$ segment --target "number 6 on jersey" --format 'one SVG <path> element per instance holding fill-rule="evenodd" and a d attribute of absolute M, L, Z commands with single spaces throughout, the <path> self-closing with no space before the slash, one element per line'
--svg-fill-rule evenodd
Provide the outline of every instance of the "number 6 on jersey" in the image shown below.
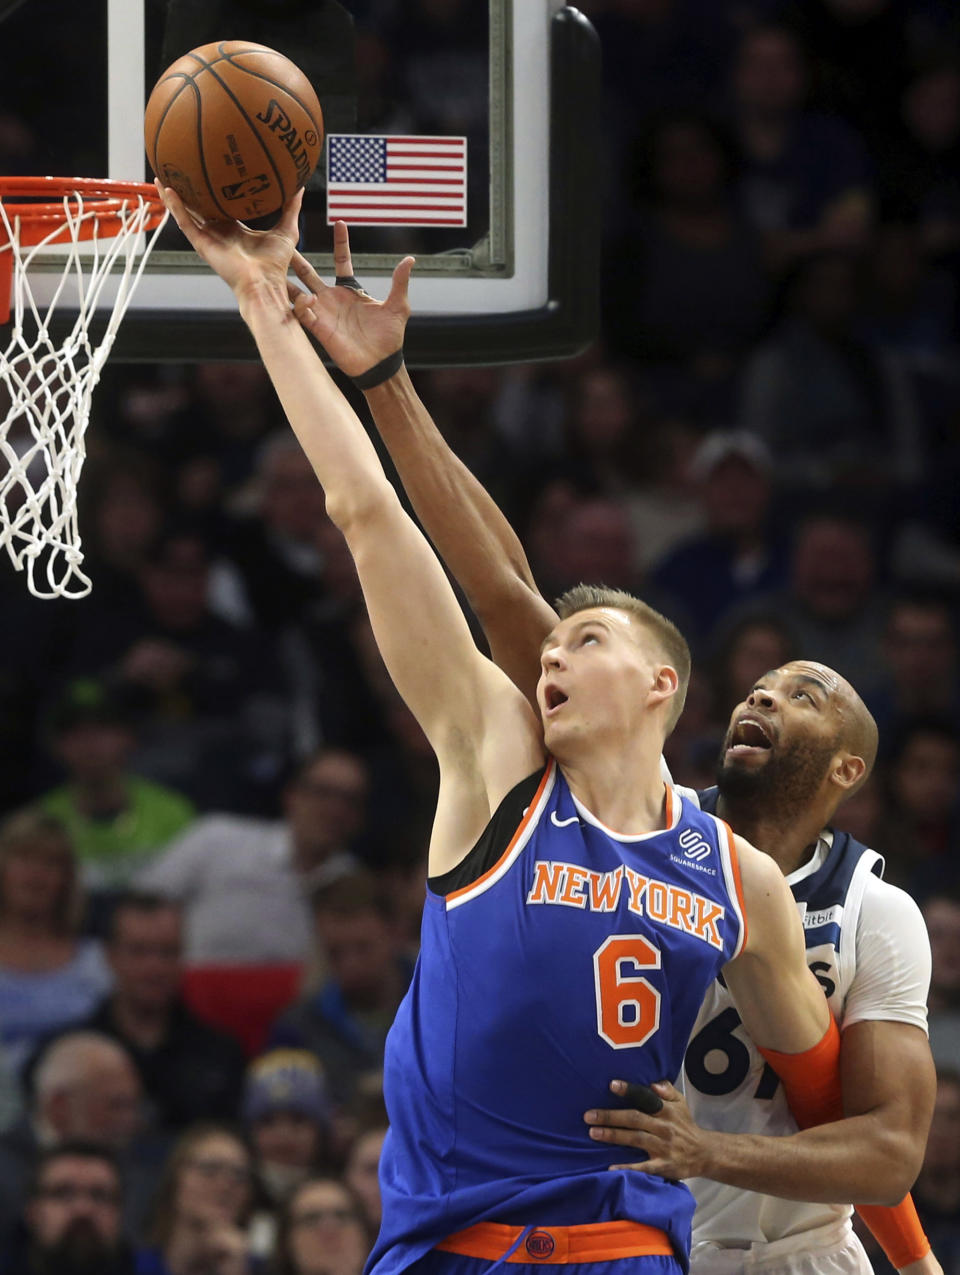
<path fill-rule="evenodd" d="M 598 1034 L 614 1049 L 637 1047 L 644 1044 L 659 1028 L 661 993 L 641 975 L 627 973 L 628 969 L 661 968 L 660 950 L 643 935 L 623 935 L 609 937 L 597 950 L 593 956 L 597 1007 Z"/>

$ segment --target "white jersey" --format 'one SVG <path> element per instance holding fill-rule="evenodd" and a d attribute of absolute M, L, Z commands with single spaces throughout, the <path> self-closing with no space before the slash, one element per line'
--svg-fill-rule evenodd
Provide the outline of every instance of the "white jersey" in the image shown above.
<path fill-rule="evenodd" d="M 883 858 L 845 834 L 825 830 L 810 861 L 787 878 L 803 920 L 809 965 L 823 988 L 840 1029 L 865 1020 L 902 1022 L 926 1029 L 926 1001 L 930 975 L 930 946 L 920 910 L 907 893 L 882 881 Z M 747 1036 L 727 988 L 718 980 L 705 999 L 687 1049 L 681 1085 L 695 1121 L 704 1128 L 741 1133 L 785 1136 L 798 1130 L 777 1077 Z M 696 1178 L 687 1181 L 697 1201 L 693 1227 L 694 1242 L 744 1249 L 835 1226 L 851 1216 L 851 1206 L 795 1202 Z M 702 795 L 703 807 L 714 809 L 713 789 Z"/>

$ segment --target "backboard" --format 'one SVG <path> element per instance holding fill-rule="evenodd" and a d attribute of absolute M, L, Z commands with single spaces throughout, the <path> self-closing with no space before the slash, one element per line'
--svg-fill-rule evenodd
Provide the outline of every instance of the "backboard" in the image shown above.
<path fill-rule="evenodd" d="M 331 136 L 465 138 L 466 153 L 465 226 L 351 224 L 355 269 L 372 295 L 386 296 L 393 265 L 409 251 L 417 257 L 406 351 L 411 366 L 508 362 L 571 355 L 594 339 L 598 313 L 599 51 L 594 31 L 580 12 L 558 0 L 204 0 L 19 0 L 0 0 L 0 40 L 7 51 L 6 114 L 34 135 L 22 157 L 0 154 L 5 171 L 150 180 L 143 144 L 143 106 L 152 85 L 166 66 L 193 47 L 220 39 L 253 40 L 284 52 L 308 74 L 322 103 L 329 152 Z M 194 256 L 172 224 L 161 236 L 113 347 L 112 359 L 159 361 L 218 360 L 256 356 L 226 287 Z M 322 276 L 332 276 L 327 154 L 306 189 L 302 246 Z"/>

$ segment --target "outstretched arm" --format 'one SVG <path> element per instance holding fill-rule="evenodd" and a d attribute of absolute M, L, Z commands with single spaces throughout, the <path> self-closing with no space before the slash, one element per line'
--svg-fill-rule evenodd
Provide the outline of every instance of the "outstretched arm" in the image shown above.
<path fill-rule="evenodd" d="M 541 764 L 543 756 L 538 723 L 524 699 L 506 677 L 478 652 L 442 567 L 420 531 L 404 511 L 364 428 L 320 361 L 291 309 L 286 275 L 297 236 L 298 197 L 292 200 L 271 232 L 254 232 L 236 222 L 197 224 L 173 192 L 166 189 L 164 198 L 188 240 L 231 287 L 287 416 L 325 492 L 328 514 L 344 535 L 355 560 L 373 631 L 391 678 L 428 737 L 441 765 L 441 792 L 429 871 L 446 872 L 469 850 L 507 790 Z"/>
<path fill-rule="evenodd" d="M 520 541 L 489 494 L 448 446 L 416 392 L 404 366 L 365 394 L 374 420 L 423 527 L 464 592 L 487 637 L 493 659 L 535 705 L 537 657 L 542 639 L 556 623 L 556 614 L 537 589 Z M 292 294 L 298 318 L 348 376 L 360 376 L 402 347 L 409 308 L 406 293 L 413 260 L 407 257 L 397 267 L 388 299 L 383 304 L 352 288 L 327 286 L 303 257 L 295 253 L 292 268 L 309 292 Z M 346 224 L 334 224 L 334 259 L 338 279 L 354 277 Z"/>

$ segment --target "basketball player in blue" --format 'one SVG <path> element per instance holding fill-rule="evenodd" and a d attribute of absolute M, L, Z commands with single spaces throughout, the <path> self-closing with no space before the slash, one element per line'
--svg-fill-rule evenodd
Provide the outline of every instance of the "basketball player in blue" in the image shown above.
<path fill-rule="evenodd" d="M 930 949 L 913 901 L 881 881 L 878 855 L 827 826 L 839 802 L 866 778 L 876 750 L 876 730 L 855 690 L 825 667 L 799 662 L 768 674 L 733 715 L 720 778 L 720 816 L 774 857 L 788 878 L 807 921 L 808 957 L 843 1028 L 843 1055 L 850 1119 L 784 1140 L 797 1126 L 721 982 L 708 993 L 686 1060 L 687 1090 L 696 1115 L 715 1128 L 779 1134 L 778 1142 L 753 1137 L 749 1184 L 741 1161 L 739 1183 L 763 1186 L 764 1193 L 730 1188 L 731 1165 L 713 1161 L 722 1183 L 695 1182 L 700 1206 L 694 1221 L 699 1267 L 707 1272 L 718 1260 L 750 1262 L 750 1269 L 862 1271 L 870 1266 L 850 1227 L 847 1200 L 865 1201 L 861 1211 L 894 1264 L 914 1275 L 935 1275 L 940 1269 L 924 1238 L 908 1195 L 897 1207 L 881 1207 L 869 1201 L 901 1199 L 910 1186 L 925 1143 L 932 1099 L 932 1067 L 925 1035 L 925 993 Z M 532 697 L 528 654 L 556 622 L 555 613 L 538 593 L 519 542 L 487 494 L 445 444 L 419 399 L 399 359 L 390 376 L 365 392 L 369 406 L 420 517 L 484 624 L 495 658 Z M 314 296 L 297 300 L 297 312 L 311 331 L 323 324 L 324 344 L 347 369 L 376 363 L 401 349 L 406 313 L 402 287 L 382 304 L 354 291 L 327 288 L 301 258 L 294 268 Z M 353 280 L 346 228 L 335 228 L 337 275 Z M 605 1110 L 598 1119 L 624 1126 L 625 1145 L 632 1145 L 631 1112 Z M 716 812 L 717 789 L 687 796 Z M 728 1063 L 717 1076 L 705 1071 L 705 1056 L 725 1057 Z"/>
<path fill-rule="evenodd" d="M 607 1148 L 584 1136 L 582 1112 L 601 1103 L 612 1067 L 643 1085 L 677 1072 L 703 996 L 721 971 L 754 1040 L 779 1062 L 806 1069 L 827 1113 L 837 1099 L 836 1028 L 804 959 L 802 932 L 790 892 L 774 862 L 664 785 L 659 771 L 662 744 L 681 708 L 689 666 L 685 642 L 670 623 L 630 596 L 584 588 L 570 594 L 540 647 L 536 716 L 523 693 L 476 646 L 441 564 L 397 497 L 362 426 L 328 374 L 291 307 L 286 278 L 297 237 L 297 198 L 270 232 L 254 232 L 236 223 L 199 224 L 168 189 L 163 194 L 186 238 L 231 287 L 289 420 L 325 490 L 328 514 L 344 534 L 354 558 L 375 636 L 388 671 L 439 757 L 440 790 L 429 852 L 430 879 L 418 967 L 388 1040 L 384 1085 L 391 1127 L 382 1158 L 383 1223 L 370 1266 L 379 1275 L 407 1270 L 478 1273 L 501 1262 L 587 1265 L 599 1275 L 629 1260 L 633 1272 L 686 1270 L 694 1199 L 683 1184 L 632 1172 L 609 1173 Z M 343 366 L 363 386 L 391 372 L 388 366 Z M 393 288 L 404 291 L 413 261 L 399 265 Z"/>

